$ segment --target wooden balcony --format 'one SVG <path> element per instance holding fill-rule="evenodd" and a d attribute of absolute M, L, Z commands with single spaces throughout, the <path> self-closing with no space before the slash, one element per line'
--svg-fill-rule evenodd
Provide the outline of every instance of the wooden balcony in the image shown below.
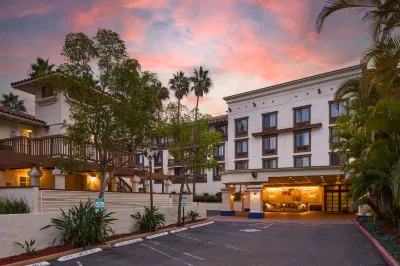
<path fill-rule="evenodd" d="M 179 160 L 172 159 L 168 159 L 168 166 L 172 167 L 177 166 L 181 166 L 182 164 L 183 163 Z"/>
<path fill-rule="evenodd" d="M 67 156 L 75 156 L 87 159 L 95 163 L 99 162 L 99 152 L 95 148 L 93 143 L 84 143 L 78 146 L 70 143 L 61 135 L 52 135 L 54 136 L 49 136 L 37 138 L 31 138 L 22 136 L 4 139 L 0 139 L 0 151 L 5 151 L 20 154 L 34 156 L 54 157 Z M 128 153 L 126 155 L 120 156 L 111 163 L 120 164 L 128 160 L 126 167 L 136 168 L 135 160 L 135 156 Z"/>

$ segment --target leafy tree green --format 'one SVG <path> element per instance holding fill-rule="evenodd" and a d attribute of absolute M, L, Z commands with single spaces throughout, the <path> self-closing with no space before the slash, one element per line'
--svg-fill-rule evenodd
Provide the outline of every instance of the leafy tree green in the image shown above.
<path fill-rule="evenodd" d="M 29 76 L 32 78 L 37 78 L 44 75 L 49 74 L 54 70 L 52 69 L 56 66 L 53 64 L 49 64 L 49 59 L 45 60 L 43 58 L 37 57 L 36 61 L 37 62 L 30 65 Z"/>
<path fill-rule="evenodd" d="M 61 170 L 67 173 L 73 171 L 75 167 L 68 167 L 68 163 L 74 166 L 81 164 L 94 164 L 98 167 L 100 174 L 101 187 L 99 197 L 104 197 L 105 190 L 111 179 L 117 170 L 133 162 L 134 156 L 140 148 L 150 145 L 154 136 L 154 126 L 157 121 L 157 114 L 161 104 L 159 99 L 160 89 L 160 84 L 156 74 L 148 71 L 143 71 L 138 61 L 128 56 L 124 42 L 116 32 L 104 29 L 98 29 L 96 36 L 90 38 L 83 33 L 71 33 L 66 36 L 62 52 L 66 62 L 59 67 L 59 74 L 49 76 L 38 81 L 44 85 L 59 89 L 67 99 L 70 106 L 70 121 L 65 122 L 66 135 L 65 137 L 71 151 L 71 156 L 64 158 L 64 162 L 60 164 Z M 76 172 L 83 169 L 75 169 Z"/>
<path fill-rule="evenodd" d="M 200 66 L 199 70 L 195 69 L 193 74 L 190 78 L 190 80 L 193 84 L 191 91 L 193 91 L 196 97 L 195 117 L 193 133 L 194 142 L 196 145 L 197 139 L 197 134 L 196 136 L 197 131 L 196 129 L 197 125 L 198 113 L 198 106 L 200 97 L 202 97 L 207 94 L 213 85 L 213 82 L 209 74 L 209 70 L 204 70 L 202 66 Z M 193 196 L 196 196 L 196 179 L 194 176 L 193 181 Z M 196 168 L 195 171 L 196 173 Z"/>
<path fill-rule="evenodd" d="M 5 107 L 7 107 L 15 111 L 19 111 L 26 112 L 25 101 L 23 100 L 19 100 L 19 95 L 15 94 L 14 94 L 10 92 L 7 96 L 7 94 L 2 94 L 3 98 L 4 99 L 0 100 L 0 104 Z"/>
<path fill-rule="evenodd" d="M 189 176 L 194 175 L 196 169 L 211 169 L 219 165 L 214 156 L 217 145 L 220 143 L 221 137 L 221 133 L 214 130 L 209 132 L 209 127 L 211 116 L 199 113 L 198 116 L 196 131 L 197 140 L 194 144 L 193 131 L 193 125 L 195 121 L 195 111 L 188 111 L 187 107 L 179 111 L 179 117 L 177 111 L 181 108 L 175 103 L 171 103 L 166 107 L 165 120 L 169 122 L 165 124 L 167 137 L 174 142 L 169 148 L 169 152 L 176 160 L 180 160 L 182 163 L 182 169 L 180 173 L 180 180 L 181 184 L 179 193 L 178 216 L 178 224 L 180 224 L 182 215 L 181 208 L 182 197 L 184 190 L 184 184 L 188 182 Z"/>

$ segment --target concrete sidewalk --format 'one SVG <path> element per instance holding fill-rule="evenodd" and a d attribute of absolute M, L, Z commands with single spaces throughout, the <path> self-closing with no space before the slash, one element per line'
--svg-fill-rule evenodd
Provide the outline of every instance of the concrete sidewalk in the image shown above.
<path fill-rule="evenodd" d="M 288 223 L 298 223 L 321 224 L 349 224 L 353 222 L 350 220 L 356 216 L 354 213 L 344 214 L 335 214 L 320 212 L 305 212 L 301 213 L 279 212 L 265 212 L 265 218 L 261 219 L 249 219 L 247 216 L 248 212 L 236 212 L 236 216 L 222 216 L 216 215 L 207 218 L 217 221 L 226 221 L 247 222 L 252 221 L 265 222 Z"/>

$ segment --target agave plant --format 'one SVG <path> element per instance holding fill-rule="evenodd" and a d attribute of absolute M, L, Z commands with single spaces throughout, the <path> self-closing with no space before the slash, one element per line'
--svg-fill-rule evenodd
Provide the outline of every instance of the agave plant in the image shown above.
<path fill-rule="evenodd" d="M 79 206 L 74 206 L 66 212 L 61 209 L 62 219 L 51 218 L 52 224 L 44 227 L 40 230 L 53 226 L 60 230 L 60 234 L 56 238 L 60 237 L 60 243 L 61 243 L 75 247 L 87 247 L 96 244 L 104 243 L 106 238 L 113 232 L 110 226 L 116 219 L 112 218 L 112 212 L 106 212 L 106 210 L 95 211 L 95 206 L 89 201 L 84 204 L 80 202 Z"/>
<path fill-rule="evenodd" d="M 139 212 L 130 216 L 137 220 L 137 222 L 139 225 L 139 231 L 144 232 L 154 232 L 158 227 L 163 226 L 165 225 L 166 219 L 165 215 L 159 212 L 157 207 L 154 206 L 150 207 L 146 207 L 145 205 L 144 209 L 145 207 L 144 215 Z"/>
<path fill-rule="evenodd" d="M 187 214 L 187 218 L 185 219 L 189 219 L 190 218 L 193 223 L 196 219 L 197 219 L 201 217 L 199 213 L 192 210 Z"/>

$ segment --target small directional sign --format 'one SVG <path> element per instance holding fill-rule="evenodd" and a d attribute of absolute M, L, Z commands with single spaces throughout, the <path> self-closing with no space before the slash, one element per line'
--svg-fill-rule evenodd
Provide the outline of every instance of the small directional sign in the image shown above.
<path fill-rule="evenodd" d="M 104 198 L 96 198 L 95 203 L 95 210 L 96 212 L 100 211 L 104 211 Z"/>
<path fill-rule="evenodd" d="M 185 208 L 187 203 L 186 198 L 186 196 L 182 196 L 182 207 Z"/>

